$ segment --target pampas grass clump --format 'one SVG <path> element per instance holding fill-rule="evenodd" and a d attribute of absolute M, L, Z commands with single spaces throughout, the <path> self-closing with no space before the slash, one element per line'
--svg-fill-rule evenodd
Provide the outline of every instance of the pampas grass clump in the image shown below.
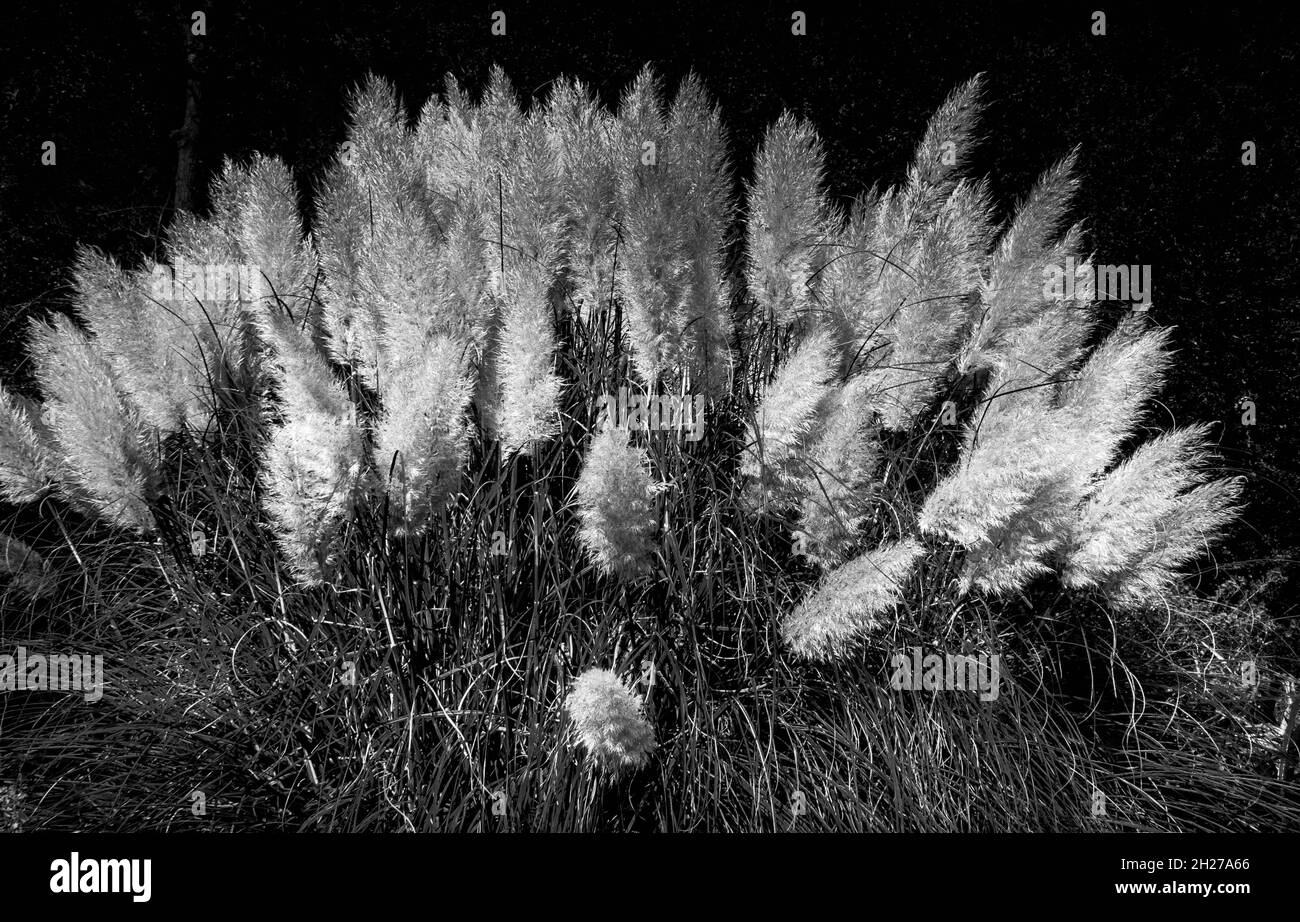
<path fill-rule="evenodd" d="M 1241 579 L 1211 597 L 1189 588 L 1244 501 L 1241 481 L 1218 476 L 1211 428 L 1181 423 L 1155 433 L 1152 407 L 1172 361 L 1173 336 L 1140 314 L 1093 302 L 1084 232 L 1070 218 L 1078 154 L 1049 165 L 1003 226 L 986 180 L 968 175 L 983 93 L 976 78 L 944 100 L 897 182 L 841 203 L 827 193 L 823 148 L 813 125 L 785 114 L 767 131 L 738 202 L 722 115 L 693 76 L 670 99 L 648 67 L 609 110 L 579 81 L 554 81 L 544 99 L 522 100 L 498 68 L 477 97 L 452 78 L 414 114 L 378 79 L 353 94 L 348 143 L 308 190 L 274 157 L 223 165 L 206 215 L 177 215 L 155 259 L 128 266 L 86 249 L 73 266 L 75 316 L 37 325 L 29 340 L 39 400 L 0 388 L 0 498 L 15 507 L 3 531 L 0 637 L 41 635 L 52 648 L 102 651 L 121 684 L 93 708 L 5 707 L 0 756 L 22 754 L 24 788 L 43 792 L 29 827 L 104 829 L 788 829 L 787 788 L 810 797 L 799 828 L 853 830 L 1230 829 L 1300 827 L 1288 734 L 1262 755 L 1243 733 L 1294 687 L 1295 662 L 1258 589 Z M 893 693 L 887 663 L 905 648 L 998 655 L 1006 678 L 999 698 Z M 612 672 L 576 664 L 639 662 L 650 709 Z M 1045 283 L 1071 265 L 1081 267 L 1074 298 Z M 189 810 L 192 790 L 215 791 L 202 818 Z M 1237 679 L 1247 662 L 1263 677 L 1250 695 Z M 1093 790 L 1108 793 L 1109 820 L 1092 816 Z"/>

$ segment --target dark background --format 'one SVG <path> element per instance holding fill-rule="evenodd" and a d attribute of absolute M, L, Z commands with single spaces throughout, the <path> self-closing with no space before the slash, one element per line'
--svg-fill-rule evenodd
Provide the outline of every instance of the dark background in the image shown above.
<path fill-rule="evenodd" d="M 256 151 L 282 156 L 307 189 L 345 135 L 345 94 L 370 70 L 395 82 L 413 113 L 452 71 L 478 92 L 492 63 L 500 63 L 523 96 L 541 93 L 558 74 L 577 75 L 612 103 L 645 63 L 652 62 L 671 88 L 693 68 L 716 96 L 732 138 L 738 178 L 744 178 L 764 127 L 786 108 L 814 122 L 825 140 L 832 192 L 845 197 L 877 182 L 897 183 L 931 113 L 954 86 L 980 71 L 987 75 L 988 108 L 975 173 L 990 175 L 1002 206 L 1009 207 L 1050 163 L 1080 143 L 1083 188 L 1077 204 L 1100 263 L 1152 265 L 1155 322 L 1176 326 L 1180 358 L 1153 424 L 1217 419 L 1228 468 L 1249 474 L 1251 510 L 1218 558 L 1223 570 L 1254 580 L 1274 566 L 1300 587 L 1291 559 L 1300 537 L 1296 356 L 1299 343 L 1296 154 L 1300 147 L 1298 14 L 1277 8 L 1195 4 L 1180 10 L 1108 4 L 906 3 L 836 7 L 796 0 L 775 4 L 600 3 L 579 10 L 554 3 L 322 2 L 267 4 L 18 4 L 0 15 L 0 369 L 6 383 L 26 385 L 20 337 L 28 319 L 67 307 L 69 267 L 77 242 L 96 245 L 128 261 L 154 251 L 174 203 L 178 130 L 185 111 L 189 14 L 205 10 L 208 35 L 190 41 L 200 93 L 198 151 L 201 187 L 225 156 L 240 158 Z M 1255 400 L 1259 424 L 1247 429 L 1236 406 L 1243 396 Z M 1101 5 L 1108 17 L 1105 37 L 1091 35 L 1092 11 Z M 790 35 L 793 9 L 808 12 L 808 35 Z M 44 140 L 57 142 L 57 166 L 39 165 Z M 490 35 L 491 13 L 507 12 L 507 36 Z M 1258 147 L 1258 166 L 1240 163 L 1246 139 Z"/>

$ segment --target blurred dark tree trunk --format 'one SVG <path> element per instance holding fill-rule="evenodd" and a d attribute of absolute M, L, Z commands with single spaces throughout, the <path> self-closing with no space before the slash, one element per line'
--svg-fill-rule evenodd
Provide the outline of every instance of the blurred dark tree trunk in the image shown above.
<path fill-rule="evenodd" d="M 180 128 L 172 133 L 178 148 L 174 203 L 176 209 L 190 211 L 194 209 L 198 170 L 197 155 L 197 141 L 199 130 L 200 74 L 200 46 L 206 37 L 193 35 L 191 15 L 187 8 L 178 5 L 177 10 L 185 36 L 186 66 L 186 92 L 183 122 Z"/>

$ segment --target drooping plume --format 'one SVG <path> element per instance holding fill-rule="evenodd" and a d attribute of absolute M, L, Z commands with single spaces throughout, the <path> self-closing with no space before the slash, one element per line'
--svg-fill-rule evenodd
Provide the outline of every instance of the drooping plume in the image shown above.
<path fill-rule="evenodd" d="M 1173 430 L 1146 443 L 1110 472 L 1071 522 L 1067 523 L 1062 580 L 1072 588 L 1100 587 L 1119 607 L 1136 607 L 1155 601 L 1173 585 L 1179 568 L 1200 555 L 1237 513 L 1236 502 L 1243 488 L 1240 478 L 1210 481 L 1207 467 L 1214 457 L 1208 441 L 1209 427 L 1202 425 Z"/>
<path fill-rule="evenodd" d="M 882 545 L 830 571 L 819 586 L 783 621 L 781 628 L 784 639 L 799 657 L 817 660 L 829 660 L 845 655 L 856 641 L 881 627 L 881 618 L 901 603 L 907 578 L 923 551 L 919 542 L 909 539 Z"/>
<path fill-rule="evenodd" d="M 11 503 L 24 503 L 37 500 L 57 483 L 57 469 L 48 447 L 39 436 L 32 415 L 41 413 L 39 405 L 9 392 L 0 385 L 0 496 Z"/>
<path fill-rule="evenodd" d="M 741 473 L 752 480 L 746 498 L 756 509 L 797 501 L 806 463 L 803 451 L 822 423 L 826 404 L 832 392 L 836 353 L 832 333 L 821 328 L 809 334 L 788 356 L 767 388 L 757 409 L 755 420 L 747 426 Z"/>

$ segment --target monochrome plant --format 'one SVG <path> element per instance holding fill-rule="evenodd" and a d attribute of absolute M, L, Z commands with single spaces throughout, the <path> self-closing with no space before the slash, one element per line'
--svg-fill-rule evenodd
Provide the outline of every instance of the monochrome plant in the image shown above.
<path fill-rule="evenodd" d="M 662 825 L 687 810 L 662 799 L 718 800 L 704 827 L 762 826 L 767 771 L 821 773 L 840 819 L 865 828 L 989 826 L 1004 807 L 1010 828 L 1083 825 L 1087 807 L 1005 807 L 1019 783 L 1087 790 L 1072 761 L 1089 747 L 1088 712 L 1071 713 L 1052 657 L 1082 648 L 1047 611 L 1079 605 L 1079 628 L 1111 641 L 1114 625 L 1184 603 L 1183 575 L 1226 532 L 1240 508 L 1242 481 L 1215 477 L 1212 429 L 1194 424 L 1151 434 L 1149 410 L 1172 363 L 1172 332 L 1090 300 L 1091 257 L 1070 209 L 1079 184 L 1076 152 L 1048 169 L 1002 225 L 987 181 L 968 174 L 982 101 L 979 77 L 958 88 L 935 113 L 900 184 L 837 203 L 827 190 L 825 155 L 813 125 L 783 114 L 764 135 L 740 203 L 721 113 L 692 75 L 666 105 L 662 82 L 647 68 L 609 110 L 579 81 L 561 80 L 526 107 L 498 68 L 478 100 L 451 77 L 412 122 L 390 86 L 373 78 L 353 95 L 348 140 L 310 190 L 276 157 L 226 164 L 213 185 L 208 216 L 177 215 L 160 260 L 129 268 L 87 249 L 76 262 L 75 316 L 35 325 L 29 341 L 39 401 L 0 388 L 0 489 L 6 502 L 56 509 L 63 537 L 29 559 L 48 569 L 62 544 L 88 573 L 134 567 L 112 605 L 136 605 L 138 630 L 169 607 L 165 643 L 138 648 L 186 677 L 155 693 L 180 727 L 239 714 L 243 731 L 293 738 L 276 760 L 234 774 L 283 783 L 310 764 L 314 823 L 412 825 L 482 827 L 482 791 L 513 784 L 536 804 L 529 825 L 598 828 L 600 803 L 570 785 L 632 784 L 624 810 Z M 1003 652 L 1008 686 L 988 719 L 963 702 L 926 718 L 884 688 L 884 661 L 906 641 Z M 619 391 L 703 402 L 703 438 L 600 416 Z M 247 673 L 203 683 L 192 674 L 243 634 L 242 669 L 271 669 L 321 693 L 302 697 L 280 679 L 253 689 Z M 1185 821 L 1169 790 L 1127 786 L 1132 822 L 1167 829 Z M 626 652 L 657 663 L 656 706 L 637 698 L 609 668 Z M 970 773 L 950 787 L 889 748 L 915 724 L 919 762 Z M 728 751 L 709 730 L 726 708 L 747 714 Z M 1124 752 L 1092 755 L 1092 776 L 1125 779 Z M 1081 267 L 1069 298 L 1043 284 L 1062 265 Z M 1022 731 L 1068 725 L 1049 745 L 1024 753 Z M 566 722 L 601 775 L 591 778 L 563 744 Z M 949 727 L 973 734 L 984 761 L 954 750 Z M 340 684 L 330 669 L 341 660 L 361 670 L 361 684 Z M 340 730 L 374 744 L 351 763 Z M 306 732 L 291 731 L 275 716 L 292 701 Z M 188 551 L 192 528 L 211 535 L 211 550 Z M 253 284 L 212 286 L 196 270 Z"/>

